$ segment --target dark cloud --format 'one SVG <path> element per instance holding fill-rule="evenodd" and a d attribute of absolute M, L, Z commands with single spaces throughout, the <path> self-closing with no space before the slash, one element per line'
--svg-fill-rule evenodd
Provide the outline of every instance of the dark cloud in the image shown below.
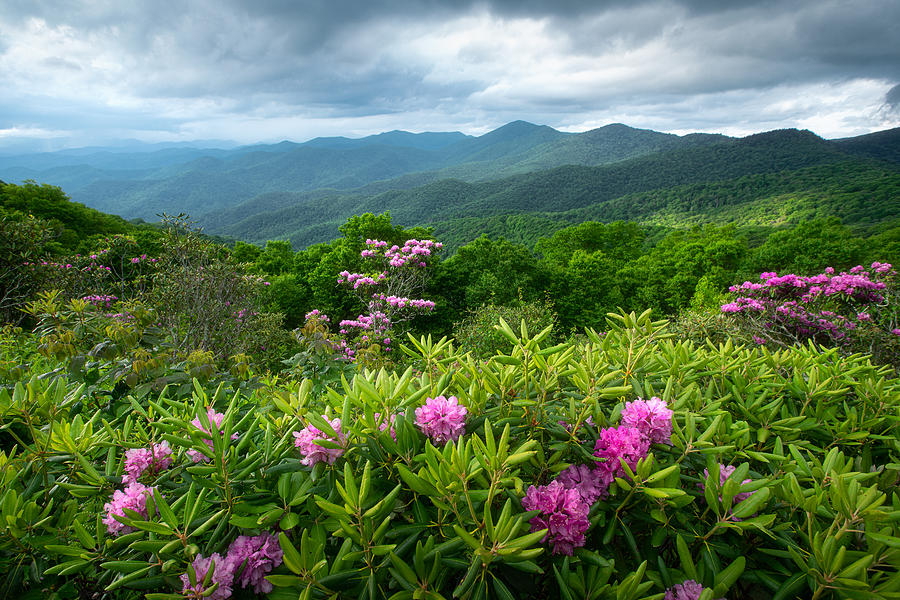
<path fill-rule="evenodd" d="M 0 70 L 6 75 L 8 104 L 27 106 L 3 116 L 0 130 L 24 123 L 47 129 L 85 124 L 181 133 L 217 123 L 306 118 L 321 127 L 359 121 L 361 128 L 382 126 L 380 115 L 396 115 L 389 128 L 414 128 L 402 120 L 459 124 L 471 131 L 519 118 L 575 127 L 606 118 L 632 118 L 630 124 L 668 129 L 724 126 L 730 108 L 734 123 L 795 125 L 803 119 L 815 123 L 834 113 L 848 127 L 863 127 L 882 101 L 886 83 L 900 81 L 900 1 L 879 0 L 851 3 L 834 0 L 369 0 L 332 1 L 168 0 L 129 2 L 54 0 L 5 0 L 0 8 Z M 831 98 L 848 96 L 859 114 L 847 116 Z M 896 86 L 883 103 L 897 107 Z"/>
<path fill-rule="evenodd" d="M 885 107 L 890 111 L 900 114 L 900 84 L 897 84 L 886 93 L 884 101 Z"/>

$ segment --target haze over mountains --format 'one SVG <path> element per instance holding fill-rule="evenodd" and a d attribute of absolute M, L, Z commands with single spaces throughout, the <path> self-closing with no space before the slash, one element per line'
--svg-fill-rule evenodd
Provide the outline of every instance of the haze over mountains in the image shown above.
<path fill-rule="evenodd" d="M 61 186 L 73 200 L 113 214 L 154 221 L 159 213 L 188 213 L 209 231 L 255 242 L 288 238 L 298 247 L 335 238 L 340 224 L 353 214 L 390 211 L 398 225 L 435 225 L 436 233 L 458 246 L 484 231 L 528 242 L 528 229 L 550 230 L 587 219 L 606 221 L 626 219 L 663 224 L 702 222 L 776 223 L 803 217 L 837 214 L 849 222 L 876 222 L 900 216 L 900 129 L 829 142 L 808 131 L 780 130 L 737 139 L 715 134 L 672 135 L 615 124 L 582 133 L 567 133 L 518 120 L 477 138 L 459 133 L 413 133 L 394 131 L 358 139 L 338 137 L 225 149 L 182 146 L 134 149 L 105 148 L 0 157 L 0 179 L 14 183 L 27 179 Z M 855 205 L 848 208 L 847 194 L 853 192 Z"/>

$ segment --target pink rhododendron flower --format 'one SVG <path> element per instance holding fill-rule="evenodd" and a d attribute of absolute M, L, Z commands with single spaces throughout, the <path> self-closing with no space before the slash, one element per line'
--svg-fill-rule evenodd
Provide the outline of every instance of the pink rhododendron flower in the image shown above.
<path fill-rule="evenodd" d="M 222 434 L 222 423 L 225 417 L 224 413 L 218 413 L 210 406 L 207 411 L 207 417 L 211 425 L 215 427 L 217 433 Z M 194 462 L 206 462 L 211 459 L 203 453 L 193 450 L 188 450 L 186 455 Z M 198 416 L 190 422 L 193 426 L 207 434 L 211 433 L 201 422 Z M 211 451 L 214 447 L 212 439 L 207 436 L 204 442 Z M 237 434 L 232 434 L 231 439 L 237 439 Z"/>
<path fill-rule="evenodd" d="M 123 490 L 115 490 L 111 502 L 104 503 L 104 511 L 108 514 L 102 521 L 108 528 L 108 532 L 114 535 L 119 535 L 136 530 L 115 519 L 116 515 L 126 517 L 124 509 L 129 509 L 138 513 L 146 520 L 148 514 L 146 505 L 149 497 L 152 493 L 152 489 L 137 482 L 132 482 Z"/>
<path fill-rule="evenodd" d="M 184 574 L 180 576 L 183 585 L 182 593 L 190 598 L 207 598 L 211 600 L 225 600 L 231 596 L 234 579 L 233 563 L 222 557 L 217 553 L 213 553 L 210 557 L 204 558 L 198 554 L 192 564 L 196 577 L 196 584 L 191 586 L 188 574 Z M 214 584 L 219 585 L 210 595 L 204 595 L 207 589 L 203 586 L 203 582 L 212 564 L 214 569 L 209 588 Z"/>
<path fill-rule="evenodd" d="M 336 418 L 328 421 L 338 435 L 337 439 L 323 432 L 311 424 L 301 431 L 292 433 L 295 438 L 295 447 L 299 448 L 304 457 L 301 461 L 303 465 L 312 466 L 319 462 L 324 462 L 331 465 L 343 454 L 347 439 L 341 429 L 341 418 Z M 326 440 L 340 444 L 342 448 L 329 448 L 316 444 L 316 440 Z"/>
<path fill-rule="evenodd" d="M 390 435 L 395 442 L 397 438 L 394 426 L 396 415 L 391 414 L 388 418 L 383 418 L 380 413 L 375 413 L 374 416 L 375 421 L 379 428 L 379 431 L 384 431 L 390 427 Z"/>
<path fill-rule="evenodd" d="M 232 542 L 228 549 L 226 560 L 230 565 L 231 572 L 237 577 L 236 583 L 240 583 L 241 587 L 245 588 L 252 584 L 255 593 L 268 593 L 272 591 L 273 585 L 265 579 L 265 575 L 280 565 L 283 559 L 283 553 L 276 536 L 267 532 L 256 536 L 240 536 Z"/>
<path fill-rule="evenodd" d="M 704 589 L 702 585 L 693 580 L 687 580 L 680 584 L 677 584 L 667 590 L 663 600 L 698 600 Z"/>
<path fill-rule="evenodd" d="M 719 478 L 720 482 L 720 486 L 724 485 L 727 479 L 733 474 L 737 467 L 729 465 L 727 466 L 720 463 L 719 466 L 720 474 Z M 734 505 L 748 498 L 753 495 L 755 491 L 743 492 L 735 494 L 733 501 Z M 750 478 L 742 480 L 741 484 L 746 484 L 752 482 Z M 704 469 L 704 481 L 709 475 L 708 469 Z M 705 483 L 701 482 L 700 485 L 701 489 L 705 490 Z M 736 517 L 731 517 L 736 520 L 742 520 Z M 720 495 L 718 500 L 722 501 L 722 496 Z"/>
<path fill-rule="evenodd" d="M 125 461 L 123 483 L 136 482 L 142 474 L 146 472 L 152 476 L 172 465 L 172 451 L 167 441 L 157 444 L 153 444 L 151 448 L 144 448 L 130 449 L 125 452 Z"/>
<path fill-rule="evenodd" d="M 588 519 L 589 507 L 575 488 L 568 489 L 557 480 L 545 486 L 530 486 L 521 504 L 527 510 L 538 510 L 542 512 L 530 520 L 532 532 L 546 528 L 548 532 L 543 541 L 549 540 L 553 545 L 553 553 L 571 555 L 576 547 L 585 546 L 585 533 L 591 524 Z"/>
<path fill-rule="evenodd" d="M 560 482 L 566 489 L 574 489 L 578 491 L 585 503 L 589 506 L 593 505 L 598 499 L 607 495 L 608 484 L 604 484 L 602 479 L 597 470 L 589 465 L 581 464 L 577 465 L 571 465 L 557 476 L 556 481 Z"/>
<path fill-rule="evenodd" d="M 608 428 L 601 430 L 600 437 L 595 444 L 594 455 L 607 460 L 597 463 L 595 468 L 604 484 L 608 487 L 617 476 L 622 477 L 624 473 L 619 460 L 623 459 L 630 469 L 635 470 L 638 461 L 646 456 L 649 449 L 649 439 L 636 429 L 623 424 L 616 428 Z"/>
<path fill-rule="evenodd" d="M 468 410 L 463 406 L 458 404 L 457 398 L 453 396 L 449 398 L 439 396 L 435 398 L 427 398 L 424 406 L 419 407 L 415 410 L 416 418 L 416 425 L 434 442 L 443 443 L 456 440 L 465 433 L 465 420 Z"/>
<path fill-rule="evenodd" d="M 671 445 L 672 419 L 673 411 L 668 408 L 665 401 L 657 397 L 652 397 L 648 402 L 641 399 L 626 403 L 622 416 L 622 424 L 635 428 L 642 434 L 650 439 L 650 443 L 659 443 Z"/>

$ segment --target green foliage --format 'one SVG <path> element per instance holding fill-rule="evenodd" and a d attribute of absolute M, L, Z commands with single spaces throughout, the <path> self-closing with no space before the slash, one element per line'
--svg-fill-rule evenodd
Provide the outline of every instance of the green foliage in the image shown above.
<path fill-rule="evenodd" d="M 151 303 L 159 307 L 158 316 L 160 325 L 176 351 L 206 350 L 219 359 L 240 353 L 268 356 L 268 361 L 279 358 L 288 342 L 287 336 L 281 329 L 281 315 L 263 312 L 262 288 L 268 283 L 261 278 L 243 273 L 239 267 L 229 261 L 223 248 L 198 236 L 183 216 L 173 218 L 166 223 L 162 259 L 152 290 Z"/>
<path fill-rule="evenodd" d="M 268 573 L 272 597 L 449 598 L 537 598 L 658 599 L 666 589 L 689 578 L 699 582 L 715 597 L 744 598 L 781 597 L 838 598 L 891 597 L 896 591 L 900 547 L 897 424 L 900 381 L 888 369 L 875 367 L 864 358 L 805 348 L 772 351 L 730 343 L 698 345 L 676 339 L 647 313 L 611 315 L 604 336 L 588 330 L 586 339 L 551 345 L 549 327 L 537 333 L 499 322 L 510 351 L 486 360 L 460 354 L 449 341 L 411 338 L 404 351 L 420 370 L 365 372 L 348 377 L 316 395 L 312 381 L 226 390 L 202 381 L 97 407 L 92 392 L 62 372 L 43 378 L 32 376 L 0 390 L 0 557 L 5 595 L 43 594 L 66 598 L 93 595 L 160 598 L 179 593 L 194 557 L 223 553 L 237 536 L 277 530 L 284 563 Z M 592 506 L 586 543 L 570 556 L 554 555 L 520 503 L 529 486 L 545 484 L 569 464 L 593 464 L 591 453 L 600 430 L 618 424 L 625 401 L 659 395 L 673 410 L 671 445 L 657 444 Z M 166 440 L 174 451 L 172 467 L 141 478 L 155 487 L 146 516 L 135 512 L 119 518 L 132 531 L 116 536 L 108 533 L 104 505 L 121 485 L 126 451 Z M 435 445 L 413 425 L 414 409 L 436 395 L 455 395 L 468 410 L 465 433 L 458 441 Z M 341 443 L 321 442 L 341 454 L 333 463 L 303 464 L 292 433 L 311 425 L 331 436 L 336 416 L 345 439 Z M 392 430 L 381 430 L 375 413 L 395 415 Z M 720 465 L 734 466 L 735 473 L 719 482 Z M 208 457 L 193 463 L 188 451 Z M 222 415 L 214 424 L 209 407 Z"/>
<path fill-rule="evenodd" d="M 21 185 L 0 183 L 0 208 L 9 211 L 17 211 L 51 223 L 57 230 L 56 241 L 63 250 L 72 252 L 84 248 L 84 241 L 93 235 L 123 233 L 131 231 L 135 228 L 118 216 L 103 213 L 79 203 L 71 202 L 68 197 L 59 187 L 46 184 L 39 185 L 35 182 L 30 180 Z"/>
<path fill-rule="evenodd" d="M 514 305 L 498 305 L 491 303 L 472 310 L 463 320 L 454 325 L 453 336 L 462 352 L 470 351 L 477 357 L 488 358 L 498 353 L 507 353 L 511 348 L 511 343 L 496 326 L 501 319 L 509 323 L 524 322 L 529 331 L 541 331 L 547 327 L 556 326 L 556 318 L 553 305 L 547 300 L 541 301 L 522 301 Z"/>
<path fill-rule="evenodd" d="M 51 241 L 55 238 L 55 230 L 49 222 L 0 207 L 0 323 L 10 322 L 17 323 L 25 316 L 20 309 L 39 290 L 43 287 L 46 274 L 34 265 L 49 257 Z"/>

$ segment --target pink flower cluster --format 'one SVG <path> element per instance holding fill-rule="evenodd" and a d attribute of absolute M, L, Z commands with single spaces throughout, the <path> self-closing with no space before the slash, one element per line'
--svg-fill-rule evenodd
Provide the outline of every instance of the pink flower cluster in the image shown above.
<path fill-rule="evenodd" d="M 719 485 L 723 486 L 727 480 L 735 471 L 737 467 L 730 465 L 722 465 L 720 462 L 719 467 Z M 738 503 L 748 498 L 753 495 L 756 491 L 738 493 L 734 497 L 734 503 Z M 741 484 L 751 483 L 753 481 L 750 478 L 742 480 Z M 704 480 L 709 477 L 709 473 L 708 469 L 704 469 Z M 700 487 L 705 491 L 705 483 L 701 482 Z M 722 497 L 718 496 L 721 502 Z"/>
<path fill-rule="evenodd" d="M 338 274 L 338 283 L 343 283 L 352 284 L 353 289 L 356 290 L 363 286 L 373 286 L 377 285 L 385 280 L 387 276 L 387 272 L 382 272 L 375 277 L 359 273 L 351 273 L 345 270 Z"/>
<path fill-rule="evenodd" d="M 305 321 L 308 322 L 312 319 L 314 319 L 322 323 L 330 323 L 330 319 L 327 314 L 318 310 L 319 309 L 315 309 L 305 314 Z"/>
<path fill-rule="evenodd" d="M 604 481 L 601 476 L 601 471 L 586 464 L 576 464 L 568 467 L 557 476 L 556 480 L 566 488 L 577 491 L 587 506 L 591 506 L 599 499 L 606 496 L 609 483 Z"/>
<path fill-rule="evenodd" d="M 375 297 L 387 303 L 391 306 L 397 308 L 417 308 L 428 311 L 433 310 L 436 305 L 433 301 L 421 299 L 412 299 L 405 297 L 400 297 L 392 295 L 388 296 L 380 294 Z"/>
<path fill-rule="evenodd" d="M 153 258 L 148 258 L 147 254 L 143 254 L 136 257 L 131 258 L 130 262 L 133 264 L 138 264 L 142 262 L 157 263 L 159 259 Z"/>
<path fill-rule="evenodd" d="M 111 304 L 118 300 L 118 297 L 112 295 L 95 294 L 83 296 L 81 299 L 101 308 L 110 308 Z"/>
<path fill-rule="evenodd" d="M 211 406 L 207 410 L 207 417 L 210 424 L 215 426 L 216 433 L 222 435 L 222 422 L 224 419 L 224 413 L 218 413 Z M 208 435 L 203 440 L 210 450 L 214 450 L 214 444 L 211 437 L 211 432 L 205 428 L 198 417 L 191 421 L 192 425 Z M 211 460 L 208 456 L 202 452 L 191 449 L 186 452 L 188 456 L 194 463 L 205 462 Z M 231 439 L 237 439 L 237 434 L 232 434 Z"/>
<path fill-rule="evenodd" d="M 595 468 L 606 493 L 606 489 L 612 484 L 616 477 L 621 477 L 625 475 L 620 459 L 633 471 L 636 467 L 638 461 L 647 455 L 649 448 L 650 440 L 637 429 L 626 425 L 621 425 L 615 428 L 606 428 L 600 431 L 600 437 L 595 444 L 594 455 L 605 460 L 596 464 Z"/>
<path fill-rule="evenodd" d="M 415 409 L 416 425 L 433 441 L 441 444 L 450 441 L 455 441 L 465 433 L 465 420 L 468 412 L 466 407 L 458 404 L 458 400 L 454 395 L 447 399 L 442 395 L 435 398 L 427 398 L 425 405 Z"/>
<path fill-rule="evenodd" d="M 146 471 L 151 477 L 172 465 L 172 452 L 167 440 L 147 448 L 128 449 L 125 453 L 125 459 L 123 483 L 136 482 Z"/>
<path fill-rule="evenodd" d="M 390 328 L 390 320 L 382 311 L 372 309 L 369 315 L 359 315 L 356 320 L 344 319 L 339 324 L 340 328 L 339 333 L 346 335 L 357 329 L 358 340 L 356 344 L 348 344 L 346 339 L 341 339 L 339 349 L 342 353 L 345 360 L 354 361 L 359 347 L 364 344 L 380 339 Z M 384 337 L 384 350 L 390 353 L 390 337 Z"/>
<path fill-rule="evenodd" d="M 413 266 L 422 267 L 426 267 L 426 258 L 432 255 L 432 250 L 439 250 L 444 246 L 439 242 L 434 242 L 431 240 L 424 240 L 408 239 L 402 248 L 396 245 L 384 251 L 384 256 L 392 267 L 399 268 L 408 264 Z M 363 251 L 362 255 L 370 257 L 376 254 L 376 249 L 386 247 L 386 242 L 375 240 L 367 240 L 367 245 L 371 246 L 372 250 Z"/>
<path fill-rule="evenodd" d="M 195 599 L 206 598 L 213 600 L 225 600 L 231 597 L 234 580 L 234 563 L 222 557 L 219 553 L 213 553 L 210 557 L 206 558 L 199 554 L 194 558 L 192 565 L 195 575 L 195 584 L 191 586 L 189 574 L 180 575 L 183 585 L 182 592 L 186 597 Z M 214 583 L 219 586 L 209 595 L 203 584 L 210 567 L 214 569 L 210 582 L 210 588 Z"/>
<path fill-rule="evenodd" d="M 270 593 L 273 588 L 272 584 L 265 579 L 264 576 L 282 563 L 283 553 L 276 536 L 267 532 L 256 536 L 240 536 L 233 541 L 229 547 L 226 559 L 234 565 L 234 572 L 242 588 L 246 588 L 252 584 L 255 593 Z"/>
<path fill-rule="evenodd" d="M 107 525 L 109 534 L 119 535 L 131 532 L 135 529 L 124 524 L 117 520 L 115 516 L 127 517 L 123 509 L 128 509 L 138 513 L 146 520 L 148 516 L 147 502 L 152 493 L 152 488 L 133 481 L 123 490 L 115 490 L 111 502 L 105 503 L 104 508 L 106 515 L 102 522 Z"/>
<path fill-rule="evenodd" d="M 667 590 L 663 600 L 698 600 L 703 592 L 703 586 L 699 583 L 693 580 L 687 580 L 680 584 L 676 584 Z"/>
<path fill-rule="evenodd" d="M 780 276 L 774 272 L 765 272 L 760 275 L 762 283 L 746 282 L 729 288 L 736 296 L 733 301 L 722 305 L 720 311 L 753 319 L 764 319 L 766 328 L 801 340 L 810 339 L 846 342 L 850 333 L 861 323 L 873 322 L 873 317 L 868 308 L 883 302 L 888 280 L 896 276 L 890 263 L 872 262 L 871 273 L 860 265 L 838 274 L 830 267 L 820 274 L 808 277 L 789 274 Z M 823 303 L 839 306 L 847 316 L 825 309 Z"/>
<path fill-rule="evenodd" d="M 207 597 L 216 600 L 224 600 L 232 596 L 232 588 L 239 584 L 243 589 L 251 585 L 256 594 L 272 592 L 273 585 L 265 579 L 266 575 L 281 564 L 283 560 L 283 553 L 276 536 L 268 532 L 255 536 L 240 536 L 231 543 L 224 558 L 216 552 L 208 558 L 203 558 L 201 554 L 194 558 L 192 565 L 196 575 L 196 584 L 191 586 L 189 576 L 185 574 L 181 575 L 183 586 L 182 593 L 191 598 Z M 219 585 L 211 594 L 207 595 L 208 588 L 204 588 L 203 581 L 214 560 L 214 568 L 211 583 Z"/>
<path fill-rule="evenodd" d="M 622 478 L 625 474 L 621 461 L 625 462 L 631 470 L 635 470 L 638 461 L 647 455 L 651 443 L 671 444 L 672 414 L 665 401 L 653 396 L 648 402 L 641 399 L 626 403 L 620 426 L 602 429 L 599 438 L 595 442 L 594 455 L 605 460 L 589 465 L 582 464 L 570 466 L 558 475 L 556 481 L 566 488 L 576 491 L 589 508 L 599 499 L 607 496 L 609 488 L 617 476 Z"/>
<path fill-rule="evenodd" d="M 553 481 L 545 486 L 529 486 L 521 505 L 527 510 L 537 510 L 541 513 L 530 520 L 531 532 L 547 528 L 548 532 L 542 541 L 550 541 L 553 545 L 553 553 L 571 555 L 576 547 L 584 546 L 586 532 L 590 526 L 588 518 L 589 506 L 577 490 L 567 488 L 559 481 Z"/>
<path fill-rule="evenodd" d="M 621 424 L 637 429 L 643 435 L 649 438 L 650 443 L 657 443 L 671 445 L 672 419 L 673 411 L 668 408 L 666 402 L 657 397 L 653 397 L 648 401 L 641 399 L 626 403 L 622 415 Z"/>
<path fill-rule="evenodd" d="M 322 462 L 332 464 L 342 455 L 346 446 L 346 437 L 341 428 L 341 418 L 335 418 L 328 421 L 337 434 L 337 438 L 323 432 L 311 424 L 299 432 L 293 432 L 295 447 L 299 448 L 303 458 L 300 463 L 309 466 L 313 466 L 317 463 Z M 341 448 L 327 448 L 315 442 L 324 440 L 340 444 Z"/>

